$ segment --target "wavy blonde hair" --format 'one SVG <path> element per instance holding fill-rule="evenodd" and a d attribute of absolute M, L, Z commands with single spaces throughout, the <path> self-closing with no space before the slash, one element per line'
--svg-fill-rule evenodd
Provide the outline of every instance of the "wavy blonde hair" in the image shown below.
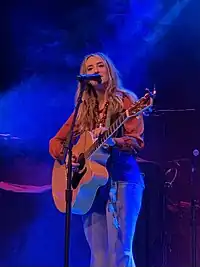
<path fill-rule="evenodd" d="M 99 53 L 90 54 L 85 57 L 81 65 L 80 70 L 80 74 L 86 74 L 86 62 L 90 57 L 95 56 L 99 56 L 103 61 L 108 71 L 108 75 L 109 79 L 106 88 L 106 94 L 109 104 L 110 115 L 123 111 L 123 99 L 122 101 L 123 93 L 122 84 L 120 79 L 118 70 L 116 68 L 110 58 L 108 58 L 105 54 L 97 52 Z M 97 116 L 95 107 L 97 102 L 97 97 L 91 89 L 89 84 L 88 88 L 84 91 L 82 99 L 83 101 L 81 105 L 79 110 L 77 126 L 80 132 L 87 130 L 92 130 L 95 126 Z M 80 83 L 77 89 L 75 102 L 77 102 L 77 99 L 80 92 Z"/>

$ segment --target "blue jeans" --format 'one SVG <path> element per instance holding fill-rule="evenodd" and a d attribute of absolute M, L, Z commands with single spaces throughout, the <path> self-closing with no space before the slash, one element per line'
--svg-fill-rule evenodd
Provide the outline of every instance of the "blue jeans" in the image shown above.
<path fill-rule="evenodd" d="M 135 267 L 132 251 L 132 247 L 136 224 L 140 209 L 141 205 L 144 186 L 140 184 L 138 184 L 131 182 L 117 182 L 116 204 L 115 204 L 117 216 L 120 227 L 118 230 L 113 224 L 113 218 L 112 214 L 108 209 L 108 202 L 105 206 L 105 212 L 101 212 L 93 211 L 83 216 L 83 223 L 85 235 L 91 250 L 91 267 L 102 267 L 106 266 L 113 267 Z"/>

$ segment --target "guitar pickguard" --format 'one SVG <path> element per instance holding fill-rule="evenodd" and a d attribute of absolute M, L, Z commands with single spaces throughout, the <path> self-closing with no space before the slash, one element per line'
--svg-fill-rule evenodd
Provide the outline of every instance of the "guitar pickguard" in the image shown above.
<path fill-rule="evenodd" d="M 78 160 L 77 160 L 80 165 L 79 170 L 78 172 L 74 172 L 73 176 L 72 177 L 72 188 L 75 189 L 76 189 L 80 182 L 82 178 L 85 174 L 87 171 L 87 167 L 85 167 L 85 158 L 83 153 L 82 153 L 78 156 Z"/>
<path fill-rule="evenodd" d="M 82 178 L 85 174 L 87 172 L 87 168 L 86 167 L 81 171 L 83 172 L 74 172 L 73 176 L 72 177 L 72 188 L 75 189 L 77 188 Z"/>
<path fill-rule="evenodd" d="M 85 161 L 84 154 L 82 153 L 78 156 L 78 160 L 77 160 L 80 165 L 79 170 L 79 172 L 74 172 L 73 176 L 72 177 L 72 188 L 75 189 L 77 188 L 81 180 L 87 171 L 87 167 L 85 165 Z M 109 157 L 109 153 L 108 152 L 105 148 L 101 147 L 90 157 L 90 160 L 99 164 L 103 166 L 106 166 L 107 161 Z"/>

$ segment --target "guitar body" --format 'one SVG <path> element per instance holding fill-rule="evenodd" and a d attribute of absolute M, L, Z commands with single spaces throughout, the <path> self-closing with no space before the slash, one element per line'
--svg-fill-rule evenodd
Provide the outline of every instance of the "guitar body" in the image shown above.
<path fill-rule="evenodd" d="M 104 185 L 107 183 L 109 175 L 107 170 L 106 165 L 109 155 L 105 149 L 101 147 L 93 154 L 92 154 L 91 158 L 85 160 L 81 177 L 78 173 L 78 179 L 75 174 L 72 174 L 72 213 L 82 215 L 88 212 L 91 207 L 99 187 Z M 60 212 L 66 212 L 66 204 L 65 193 L 67 182 L 67 169 L 65 165 L 61 165 L 58 161 L 55 161 L 53 169 L 52 178 L 52 193 L 55 205 Z M 91 132 L 84 132 L 80 137 L 78 142 L 73 148 L 72 152 L 77 158 L 89 148 L 94 142 Z"/>

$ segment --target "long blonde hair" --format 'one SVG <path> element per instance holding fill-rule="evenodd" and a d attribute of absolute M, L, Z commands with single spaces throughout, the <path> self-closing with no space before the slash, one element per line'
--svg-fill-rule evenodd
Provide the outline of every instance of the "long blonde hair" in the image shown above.
<path fill-rule="evenodd" d="M 121 82 L 118 71 L 111 60 L 107 56 L 102 53 L 98 53 L 90 54 L 85 57 L 81 65 L 80 70 L 80 74 L 86 74 L 86 62 L 90 57 L 94 56 L 98 56 L 102 59 L 104 63 L 107 68 L 109 77 L 108 82 L 106 89 L 107 98 L 109 103 L 110 114 L 114 114 L 122 111 L 123 107 L 122 94 L 123 91 Z M 80 131 L 88 130 L 92 130 L 95 126 L 95 122 L 98 115 L 95 110 L 96 103 L 97 97 L 89 87 L 84 91 L 82 99 L 83 101 L 80 107 L 78 117 L 78 121 L 77 125 Z M 77 98 L 80 92 L 80 85 L 79 83 L 77 89 L 75 102 L 77 102 Z"/>

